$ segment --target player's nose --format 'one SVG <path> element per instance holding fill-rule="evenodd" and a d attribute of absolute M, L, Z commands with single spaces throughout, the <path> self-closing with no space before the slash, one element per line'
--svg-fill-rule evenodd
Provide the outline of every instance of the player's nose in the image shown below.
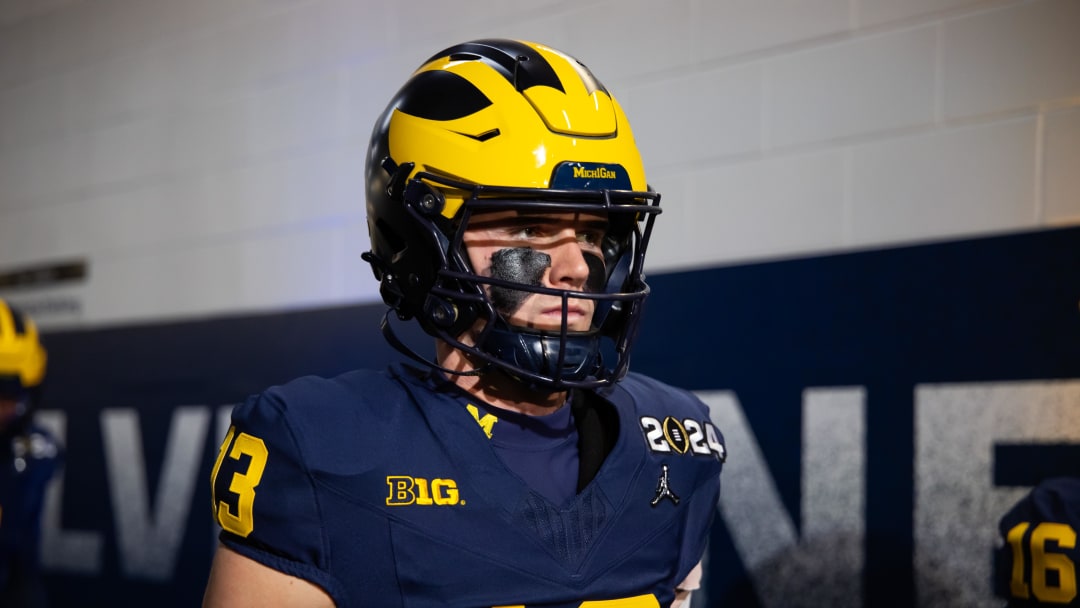
<path fill-rule="evenodd" d="M 590 269 L 578 240 L 576 230 L 568 228 L 560 233 L 556 244 L 549 253 L 552 259 L 549 279 L 554 286 L 575 289 L 583 289 L 589 276 Z"/>

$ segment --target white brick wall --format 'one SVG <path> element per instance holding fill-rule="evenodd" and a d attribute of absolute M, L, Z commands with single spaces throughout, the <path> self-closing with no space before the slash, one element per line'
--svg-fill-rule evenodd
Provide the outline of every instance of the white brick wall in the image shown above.
<path fill-rule="evenodd" d="M 943 97 L 946 117 L 962 119 L 994 112 L 1033 110 L 1046 103 L 1076 97 L 1080 94 L 1080 31 L 1080 4 L 1074 0 L 1050 0 L 1039 2 L 1027 2 L 962 18 L 955 18 L 944 21 L 943 52 Z"/>
<path fill-rule="evenodd" d="M 1041 221 L 1051 224 L 1073 224 L 1080 223 L 1080 107 L 1073 107 L 1061 111 L 1051 112 L 1045 116 L 1045 158 L 1041 166 L 1042 172 L 1042 198 L 1044 205 Z"/>
<path fill-rule="evenodd" d="M 1035 223 L 1033 156 L 1036 139 L 1036 121 L 1029 116 L 996 123 L 942 130 L 870 143 L 852 149 L 852 239 L 854 243 L 867 245 L 1033 227 Z"/>
<path fill-rule="evenodd" d="M 30 308 L 48 297 L 75 298 L 81 308 L 38 316 L 42 325 L 103 324 L 374 300 L 377 288 L 359 254 L 368 247 L 363 215 L 363 158 L 373 119 L 410 71 L 431 54 L 454 42 L 485 36 L 521 37 L 551 44 L 582 58 L 626 106 L 654 185 L 665 194 L 650 259 L 654 272 L 1054 226 L 1080 222 L 1080 3 L 1075 0 L 672 0 L 625 0 L 371 3 L 354 0 L 0 0 L 0 271 L 81 256 L 90 262 L 90 278 L 83 286 L 4 292 Z"/>
<path fill-rule="evenodd" d="M 768 127 L 766 145 L 770 148 L 818 144 L 836 139 L 918 127 L 932 123 L 934 116 L 935 54 L 936 26 L 928 25 L 894 31 L 812 48 L 801 52 L 787 54 L 765 63 L 768 95 L 764 109 Z"/>

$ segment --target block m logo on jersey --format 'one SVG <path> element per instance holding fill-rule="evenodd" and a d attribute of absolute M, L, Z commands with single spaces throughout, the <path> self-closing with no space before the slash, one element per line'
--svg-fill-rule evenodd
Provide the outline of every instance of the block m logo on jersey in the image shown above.
<path fill-rule="evenodd" d="M 412 505 L 427 506 L 432 505 L 441 506 L 464 505 L 464 501 L 460 497 L 456 481 L 449 479 L 436 478 L 431 480 L 419 477 L 388 475 L 385 480 L 390 490 L 385 502 L 389 506 L 407 506 Z"/>

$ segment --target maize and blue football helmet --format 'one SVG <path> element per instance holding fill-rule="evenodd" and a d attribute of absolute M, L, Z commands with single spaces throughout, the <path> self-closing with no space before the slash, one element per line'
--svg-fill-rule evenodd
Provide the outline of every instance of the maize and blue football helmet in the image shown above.
<path fill-rule="evenodd" d="M 661 196 L 649 187 L 630 126 L 619 104 L 583 64 L 556 49 L 530 42 L 497 39 L 466 42 L 441 51 L 422 64 L 393 98 L 375 125 L 367 157 L 367 213 L 372 249 L 364 255 L 380 283 L 380 295 L 401 320 L 416 318 L 425 332 L 475 357 L 482 365 L 478 373 L 495 368 L 536 389 L 551 391 L 608 385 L 624 376 L 648 287 L 643 276 L 644 257 Z M 604 286 L 586 292 L 556 289 L 477 274 L 472 268 L 461 240 L 473 214 L 491 210 L 606 213 L 610 227 L 603 242 Z M 561 296 L 565 312 L 569 299 L 582 298 L 596 301 L 592 327 L 587 331 L 568 331 L 564 313 L 561 330 L 545 331 L 511 325 L 490 294 L 501 290 Z M 389 313 L 382 327 L 389 341 L 401 351 L 434 366 L 395 336 Z M 469 344 L 459 339 L 466 329 L 483 327 Z"/>

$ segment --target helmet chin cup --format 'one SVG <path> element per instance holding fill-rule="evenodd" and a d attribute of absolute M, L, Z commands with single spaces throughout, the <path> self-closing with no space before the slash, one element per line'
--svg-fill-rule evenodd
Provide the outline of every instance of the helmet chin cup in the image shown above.
<path fill-rule="evenodd" d="M 494 327 L 487 335 L 482 349 L 496 359 L 509 365 L 501 369 L 530 388 L 551 391 L 564 387 L 566 382 L 574 383 L 583 381 L 596 373 L 600 366 L 599 337 L 593 332 L 578 334 L 542 333 L 511 327 Z M 551 380 L 541 383 L 536 381 L 537 376 Z M 515 369 L 524 370 L 527 374 L 516 374 Z"/>

